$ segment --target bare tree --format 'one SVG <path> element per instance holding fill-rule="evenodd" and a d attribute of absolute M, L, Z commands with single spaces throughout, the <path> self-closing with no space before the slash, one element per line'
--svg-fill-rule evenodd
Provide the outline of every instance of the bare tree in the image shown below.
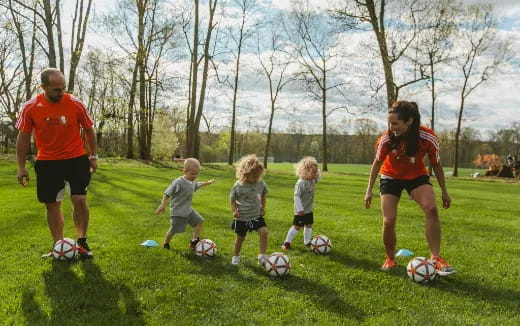
<path fill-rule="evenodd" d="M 12 0 L 9 0 L 8 7 L 11 19 L 14 26 L 19 47 L 19 52 L 23 70 L 25 91 L 25 101 L 29 100 L 32 96 L 33 91 L 32 84 L 34 65 L 35 57 L 36 29 L 37 31 L 36 14 L 36 3 L 35 1 L 29 12 L 32 13 L 32 18 L 28 19 L 25 15 L 21 13 L 22 8 L 15 8 L 15 5 Z M 29 36 L 30 43 L 28 45 L 25 38 Z"/>
<path fill-rule="evenodd" d="M 214 17 L 216 10 L 218 0 L 210 0 L 208 5 L 209 11 L 208 26 L 203 46 L 203 53 L 202 58 L 198 58 L 199 32 L 199 0 L 194 0 L 195 8 L 195 14 L 193 24 L 193 43 L 191 57 L 191 92 L 191 102 L 188 107 L 187 117 L 186 138 L 186 152 L 188 156 L 198 158 L 199 156 L 200 141 L 199 128 L 204 106 L 206 90 L 209 68 L 209 64 L 211 60 L 210 50 L 212 34 L 217 25 L 214 21 Z M 199 97 L 197 103 L 198 77 L 198 71 L 199 59 L 203 64 Z"/>
<path fill-rule="evenodd" d="M 329 110 L 327 108 L 327 100 L 328 92 L 334 90 L 343 95 L 346 101 L 345 93 L 340 89 L 347 83 L 342 80 L 330 78 L 333 71 L 335 71 L 338 67 L 339 56 L 335 48 L 337 46 L 336 33 L 336 29 L 328 16 L 318 12 L 310 6 L 308 0 L 299 0 L 292 2 L 293 8 L 290 14 L 290 24 L 286 24 L 287 33 L 290 35 L 297 55 L 297 59 L 303 70 L 300 75 L 300 79 L 313 99 L 321 103 L 322 129 L 322 171 L 328 171 L 327 163 L 328 159 L 327 122 L 327 118 L 336 108 Z"/>
<path fill-rule="evenodd" d="M 404 0 L 392 2 L 388 0 L 357 0 L 353 1 L 349 0 L 345 0 L 345 4 L 343 8 L 334 11 L 334 15 L 347 29 L 356 28 L 364 29 L 368 22 L 376 38 L 382 62 L 386 87 L 388 108 L 398 98 L 400 89 L 420 81 L 428 78 L 421 68 L 418 72 L 414 72 L 414 76 L 400 84 L 397 84 L 393 69 L 394 64 L 403 58 L 415 38 L 420 31 L 417 21 L 417 13 L 424 10 L 428 5 L 430 1 L 422 0 Z"/>
<path fill-rule="evenodd" d="M 264 74 L 268 82 L 269 86 L 270 113 L 269 118 L 267 137 L 264 154 L 264 167 L 267 168 L 272 136 L 272 129 L 273 121 L 277 105 L 278 96 L 286 85 L 292 81 L 294 76 L 289 74 L 288 67 L 293 62 L 294 52 L 287 53 L 285 49 L 286 43 L 282 36 L 280 23 L 281 15 L 276 20 L 272 21 L 266 25 L 266 29 L 261 31 L 262 35 L 257 37 L 257 55 Z M 263 36 L 266 40 L 265 44 L 261 44 L 261 37 Z"/>
<path fill-rule="evenodd" d="M 68 92 L 73 93 L 75 84 L 76 72 L 82 53 L 86 35 L 92 1 L 94 0 L 76 0 L 75 9 L 72 24 L 70 50 L 71 50 L 68 86 Z M 86 2 L 86 8 L 84 8 L 84 2 Z"/>
<path fill-rule="evenodd" d="M 473 5 L 460 13 L 457 18 L 458 33 L 457 38 L 458 45 L 461 52 L 456 64 L 461 70 L 460 79 L 462 83 L 459 96 L 460 100 L 459 111 L 457 117 L 457 126 L 455 134 L 455 148 L 453 176 L 458 176 L 459 152 L 459 142 L 466 100 L 472 93 L 476 89 L 489 79 L 491 75 L 495 72 L 497 67 L 510 60 L 510 43 L 501 41 L 496 38 L 496 30 L 497 20 L 492 11 L 493 9 L 491 5 Z"/>
<path fill-rule="evenodd" d="M 232 105 L 232 112 L 230 138 L 230 144 L 228 156 L 228 165 L 232 165 L 234 161 L 235 151 L 235 132 L 236 120 L 237 96 L 239 84 L 240 60 L 244 45 L 248 38 L 252 37 L 254 29 L 257 27 L 255 22 L 251 22 L 251 20 L 256 8 L 256 0 L 232 0 L 232 5 L 238 7 L 240 12 L 238 18 L 240 22 L 238 28 L 235 33 L 234 27 L 228 28 L 228 34 L 233 44 L 234 49 L 231 49 L 231 52 L 234 57 L 235 65 L 233 82 L 231 86 L 233 90 Z"/>

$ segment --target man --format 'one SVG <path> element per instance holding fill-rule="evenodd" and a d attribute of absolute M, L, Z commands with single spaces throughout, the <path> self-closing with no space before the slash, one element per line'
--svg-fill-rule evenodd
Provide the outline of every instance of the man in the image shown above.
<path fill-rule="evenodd" d="M 73 205 L 73 219 L 76 229 L 78 250 L 81 258 L 91 258 L 93 255 L 86 241 L 86 235 L 89 219 L 89 209 L 87 204 L 86 195 L 91 176 L 97 169 L 97 146 L 95 130 L 93 126 L 93 121 L 87 112 L 84 104 L 71 95 L 65 93 L 65 77 L 58 69 L 48 68 L 41 73 L 41 87 L 43 92 L 24 104 L 15 127 L 19 130 L 16 147 L 18 166 L 18 182 L 25 187 L 29 180 L 29 173 L 25 166 L 32 133 L 38 150 L 35 166 L 38 200 L 46 205 L 47 221 L 54 243 L 58 240 L 63 239 L 64 218 L 61 209 L 61 202 L 64 196 L 65 184 L 68 184 Z M 90 152 L 88 157 L 80 131 L 81 127 L 84 131 Z M 51 253 L 41 256 L 49 257 Z"/>

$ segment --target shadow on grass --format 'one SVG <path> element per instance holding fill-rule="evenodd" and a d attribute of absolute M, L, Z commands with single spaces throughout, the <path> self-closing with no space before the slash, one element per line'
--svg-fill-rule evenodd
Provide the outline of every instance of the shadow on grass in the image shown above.
<path fill-rule="evenodd" d="M 244 259 L 239 266 L 231 265 L 229 257 L 222 256 L 218 256 L 211 258 L 203 258 L 191 253 L 181 253 L 181 256 L 192 263 L 198 269 L 193 272 L 198 274 L 212 276 L 232 276 L 236 281 L 249 284 L 254 283 L 262 283 L 270 281 L 276 286 L 282 288 L 287 291 L 296 292 L 309 298 L 313 305 L 321 307 L 343 318 L 355 320 L 359 322 L 363 321 L 366 317 L 365 312 L 354 305 L 346 302 L 334 289 L 325 285 L 297 276 L 291 275 L 285 278 L 274 278 L 269 276 L 263 267 L 257 265 L 256 258 Z M 247 268 L 259 277 L 246 276 L 239 270 L 244 268 Z M 309 320 L 309 323 L 318 323 L 320 320 Z M 257 286 L 264 286 L 260 284 Z"/>
<path fill-rule="evenodd" d="M 36 291 L 28 286 L 24 290 L 22 300 L 22 308 L 28 325 L 69 325 L 73 324 L 84 325 L 144 325 L 136 298 L 129 288 L 122 284 L 114 284 L 105 280 L 99 267 L 92 261 L 80 262 L 83 275 L 77 275 L 71 268 L 72 264 L 54 261 L 51 270 L 42 274 L 45 285 L 44 295 L 48 297 L 50 305 L 50 317 L 46 315 L 35 299 Z"/>
<path fill-rule="evenodd" d="M 485 301 L 491 304 L 503 306 L 512 311 L 520 311 L 520 291 L 512 289 L 503 289 L 490 287 L 480 282 L 467 280 L 462 280 L 463 275 L 456 274 L 448 277 L 439 277 L 433 282 L 429 286 L 436 288 L 443 291 L 449 291 L 458 295 L 462 294 L 469 297 Z"/>
<path fill-rule="evenodd" d="M 283 278 L 270 277 L 266 272 L 264 268 L 253 263 L 244 265 L 259 276 L 269 279 L 277 286 L 287 291 L 296 292 L 309 297 L 314 306 L 321 307 L 343 318 L 356 320 L 357 322 L 361 322 L 366 318 L 366 314 L 363 310 L 352 304 L 347 302 L 332 288 L 314 281 L 294 275 L 290 275 Z M 308 321 L 310 323 L 318 323 L 321 321 L 314 317 L 313 319 Z M 312 309 L 316 308 L 308 308 Z"/>

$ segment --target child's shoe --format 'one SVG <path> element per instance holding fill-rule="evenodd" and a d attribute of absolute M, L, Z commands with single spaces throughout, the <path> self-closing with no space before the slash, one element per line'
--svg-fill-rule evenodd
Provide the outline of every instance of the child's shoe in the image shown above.
<path fill-rule="evenodd" d="M 304 243 L 304 246 L 309 247 L 311 247 L 311 242 L 310 241 L 306 243 Z"/>
<path fill-rule="evenodd" d="M 233 256 L 232 259 L 231 264 L 234 265 L 239 265 L 240 263 L 240 256 Z"/>
<path fill-rule="evenodd" d="M 262 266 L 264 266 L 266 262 L 267 259 L 267 255 L 265 254 L 259 254 L 258 257 L 258 264 Z"/>
<path fill-rule="evenodd" d="M 285 251 L 291 248 L 291 243 L 289 242 L 284 242 L 281 247 L 281 249 Z"/>
<path fill-rule="evenodd" d="M 191 240 L 190 244 L 189 245 L 190 248 L 194 250 L 196 249 L 196 246 L 199 241 L 199 240 L 198 236 L 196 239 Z"/>
<path fill-rule="evenodd" d="M 453 274 L 455 274 L 457 271 L 454 267 L 450 266 L 447 261 L 446 261 L 439 256 L 437 256 L 433 258 L 433 262 L 438 275 L 441 276 L 447 276 Z"/>
<path fill-rule="evenodd" d="M 163 246 L 163 248 L 169 250 L 170 248 L 170 244 L 168 243 L 164 243 Z"/>
<path fill-rule="evenodd" d="M 393 259 L 387 256 L 386 255 L 385 261 L 381 268 L 382 271 L 389 271 L 397 266 L 396 261 Z"/>

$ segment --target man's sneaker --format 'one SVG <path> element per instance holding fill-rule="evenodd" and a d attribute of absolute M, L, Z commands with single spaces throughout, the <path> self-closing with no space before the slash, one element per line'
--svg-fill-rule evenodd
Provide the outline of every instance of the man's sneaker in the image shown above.
<path fill-rule="evenodd" d="M 191 240 L 189 245 L 189 249 L 190 248 L 194 250 L 196 249 L 196 246 L 199 241 L 199 238 L 198 238 Z"/>
<path fill-rule="evenodd" d="M 240 263 L 240 256 L 233 256 L 232 259 L 231 264 L 234 265 L 239 265 Z"/>
<path fill-rule="evenodd" d="M 441 276 L 447 276 L 453 274 L 455 274 L 457 271 L 454 267 L 450 266 L 447 261 L 438 256 L 437 256 L 432 259 L 436 270 L 438 275 Z"/>
<path fill-rule="evenodd" d="M 386 256 L 384 264 L 382 265 L 380 269 L 385 272 L 390 270 L 396 267 L 397 265 L 396 261 L 393 259 L 387 256 Z"/>
<path fill-rule="evenodd" d="M 164 243 L 163 246 L 164 249 L 168 249 L 169 251 L 170 247 L 170 244 L 168 243 Z"/>
<path fill-rule="evenodd" d="M 258 264 L 262 266 L 264 266 L 266 262 L 267 259 L 267 255 L 265 254 L 259 254 L 258 257 Z"/>
<path fill-rule="evenodd" d="M 290 249 L 291 247 L 291 243 L 289 242 L 284 242 L 281 247 L 281 249 L 285 251 L 286 250 Z"/>
<path fill-rule="evenodd" d="M 87 242 L 84 240 L 82 241 L 78 239 L 77 244 L 77 250 L 79 254 L 80 259 L 86 259 L 93 258 L 93 254 L 89 247 Z"/>
<path fill-rule="evenodd" d="M 311 247 L 311 242 L 310 241 L 303 244 L 306 246 L 307 247 Z"/>

